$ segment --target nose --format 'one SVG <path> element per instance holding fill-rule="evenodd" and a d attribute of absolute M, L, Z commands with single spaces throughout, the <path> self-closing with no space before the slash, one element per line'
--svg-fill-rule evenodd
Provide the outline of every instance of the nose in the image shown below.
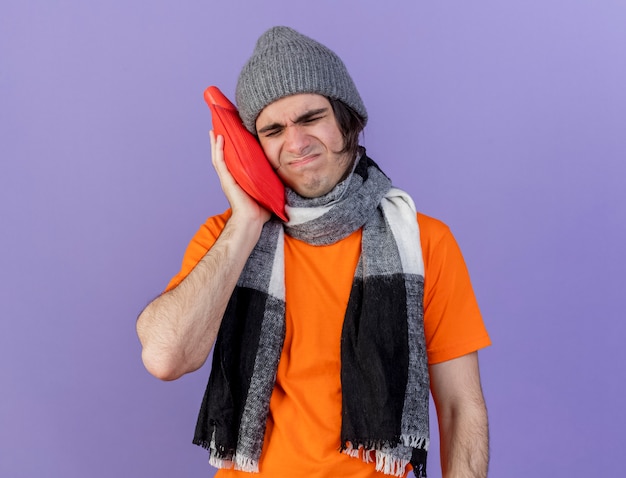
<path fill-rule="evenodd" d="M 301 126 L 297 124 L 292 124 L 287 127 L 285 133 L 285 148 L 291 153 L 297 155 L 305 155 L 310 143 L 310 139 L 309 137 Z"/>

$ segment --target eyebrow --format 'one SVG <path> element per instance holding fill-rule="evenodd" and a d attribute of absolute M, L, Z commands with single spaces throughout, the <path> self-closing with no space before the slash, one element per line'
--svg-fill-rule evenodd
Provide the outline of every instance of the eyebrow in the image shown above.
<path fill-rule="evenodd" d="M 296 118 L 293 122 L 295 124 L 301 124 L 320 114 L 328 113 L 329 107 L 324 107 L 319 109 L 309 110 L 305 112 Z M 285 126 L 276 122 L 265 126 L 257 131 L 258 134 L 262 134 L 270 131 L 279 130 Z"/>

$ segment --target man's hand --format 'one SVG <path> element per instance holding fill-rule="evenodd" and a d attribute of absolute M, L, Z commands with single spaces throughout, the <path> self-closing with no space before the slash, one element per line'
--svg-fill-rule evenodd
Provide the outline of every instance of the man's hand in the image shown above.
<path fill-rule="evenodd" d="M 231 220 L 242 221 L 261 221 L 262 224 L 268 221 L 272 214 L 261 206 L 239 186 L 229 171 L 224 160 L 224 138 L 220 135 L 216 138 L 213 131 L 210 132 L 212 157 L 212 162 L 220 180 L 221 187 L 225 194 L 232 210 L 232 215 Z"/>

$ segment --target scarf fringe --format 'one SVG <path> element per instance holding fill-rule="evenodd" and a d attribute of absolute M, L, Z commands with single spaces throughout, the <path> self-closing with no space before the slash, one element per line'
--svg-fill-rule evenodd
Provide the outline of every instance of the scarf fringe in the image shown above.
<path fill-rule="evenodd" d="M 213 438 L 211 442 L 194 439 L 193 443 L 209 451 L 209 464 L 218 469 L 233 469 L 241 471 L 259 473 L 259 465 L 258 461 L 240 454 L 229 452 L 227 450 L 217 446 L 213 434 Z"/>
<path fill-rule="evenodd" d="M 235 455 L 235 470 L 258 473 L 259 471 L 259 465 L 258 461 L 252 458 L 239 455 Z"/>
<path fill-rule="evenodd" d="M 424 451 L 428 451 L 430 442 L 429 438 L 403 434 L 400 438 L 400 442 L 405 446 L 410 447 L 416 449 L 423 449 Z"/>
<path fill-rule="evenodd" d="M 211 443 L 210 443 L 205 440 L 196 439 L 194 438 L 195 439 L 191 442 L 195 445 L 200 446 L 206 450 L 211 450 Z"/>
<path fill-rule="evenodd" d="M 365 463 L 376 463 L 376 471 L 387 475 L 403 477 L 407 466 L 410 462 L 410 459 L 401 458 L 389 452 L 396 446 L 386 441 L 367 440 L 364 444 L 359 445 L 355 448 L 352 442 L 348 441 L 341 448 L 341 452 L 353 458 L 360 458 Z M 416 449 L 428 450 L 429 442 L 429 438 L 412 435 L 404 434 L 398 438 L 397 444 Z M 417 478 L 426 476 L 425 470 L 413 470 Z"/>
<path fill-rule="evenodd" d="M 406 470 L 406 466 L 409 464 L 410 460 L 406 459 L 401 459 L 390 454 L 380 451 L 376 451 L 376 470 L 385 474 L 402 477 Z"/>
<path fill-rule="evenodd" d="M 400 458 L 373 448 L 367 448 L 360 446 L 357 448 L 352 448 L 351 446 L 341 451 L 343 453 L 353 458 L 361 458 L 364 463 L 376 463 L 376 471 L 381 472 L 387 475 L 402 477 L 406 471 L 406 467 L 410 462 L 410 460 Z"/>
<path fill-rule="evenodd" d="M 236 455 L 231 459 L 222 458 L 212 449 L 209 456 L 209 464 L 214 467 L 220 469 L 233 469 L 240 471 L 254 473 L 259 473 L 259 462 L 251 458 L 239 455 Z"/>
<path fill-rule="evenodd" d="M 400 445 L 416 449 L 428 450 L 430 442 L 429 438 L 410 434 L 403 434 L 392 440 L 346 440 L 344 445 L 341 446 L 340 451 L 351 456 L 358 456 L 361 450 L 365 450 L 372 451 L 386 449 L 392 449 Z M 355 443 L 360 443 L 355 446 Z"/>
<path fill-rule="evenodd" d="M 230 469 L 234 467 L 234 463 L 230 460 L 220 458 L 212 452 L 209 455 L 209 464 L 214 467 L 220 469 Z"/>

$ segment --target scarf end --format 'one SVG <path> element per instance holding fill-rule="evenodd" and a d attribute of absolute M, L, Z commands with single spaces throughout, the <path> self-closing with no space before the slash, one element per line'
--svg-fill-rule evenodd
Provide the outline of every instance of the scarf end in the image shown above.
<path fill-rule="evenodd" d="M 254 473 L 259 473 L 259 464 L 258 460 L 235 453 L 228 453 L 224 451 L 220 452 L 217 448 L 214 441 L 208 442 L 206 440 L 194 439 L 193 443 L 204 448 L 209 451 L 209 464 L 214 467 L 220 469 L 232 469 L 245 472 Z"/>
<path fill-rule="evenodd" d="M 401 477 L 405 474 L 407 465 L 411 462 L 407 459 L 402 459 L 387 453 L 379 451 L 375 451 L 376 461 L 376 470 L 385 474 L 395 476 Z"/>
<path fill-rule="evenodd" d="M 231 460 L 220 458 L 212 453 L 210 453 L 209 458 L 209 464 L 214 467 L 220 469 L 230 469 L 234 468 L 234 464 Z"/>
<path fill-rule="evenodd" d="M 387 475 L 401 477 L 405 474 L 407 465 L 410 463 L 410 460 L 398 457 L 386 452 L 372 448 L 367 448 L 362 445 L 360 445 L 355 449 L 350 442 L 341 451 L 345 454 L 353 458 L 360 458 L 365 463 L 375 463 L 376 471 L 381 472 Z"/>
<path fill-rule="evenodd" d="M 421 450 L 428 451 L 430 442 L 429 438 L 403 434 L 400 438 L 402 444 L 408 447 Z"/>
<path fill-rule="evenodd" d="M 259 465 L 258 461 L 248 457 L 244 457 L 240 455 L 235 455 L 235 470 L 253 473 L 259 473 Z"/>
<path fill-rule="evenodd" d="M 407 465 L 411 464 L 416 478 L 426 478 L 426 458 L 430 440 L 426 437 L 421 437 L 413 435 L 402 435 L 397 446 L 390 446 L 389 443 L 380 443 L 360 444 L 355 447 L 352 442 L 348 441 L 341 448 L 341 452 L 353 458 L 359 458 L 365 463 L 375 463 L 376 471 L 392 476 L 403 477 L 406 473 Z M 408 457 L 405 453 L 399 452 L 398 447 L 406 447 L 412 449 L 413 453 L 409 452 Z"/>
<path fill-rule="evenodd" d="M 214 467 L 220 469 L 231 469 L 251 473 L 259 473 L 259 465 L 258 461 L 248 457 L 244 457 L 240 455 L 236 455 L 231 459 L 220 458 L 212 449 L 209 458 L 209 464 Z"/>

